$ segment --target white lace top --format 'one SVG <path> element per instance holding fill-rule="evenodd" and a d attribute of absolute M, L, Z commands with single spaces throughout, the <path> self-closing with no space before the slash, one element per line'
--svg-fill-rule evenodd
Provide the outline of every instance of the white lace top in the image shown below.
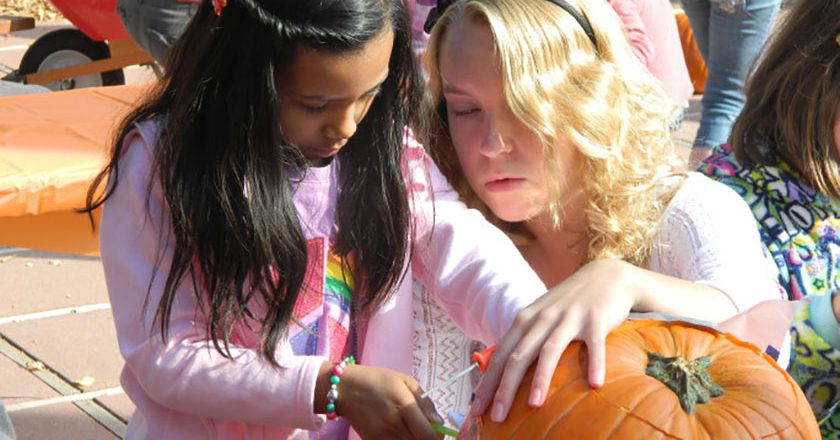
<path fill-rule="evenodd" d="M 766 299 L 777 299 L 779 294 L 774 264 L 764 250 L 750 209 L 733 190 L 700 174 L 692 172 L 688 174 L 663 215 L 648 269 L 664 274 L 713 286 L 728 295 L 740 311 Z M 423 388 L 427 390 L 470 365 L 470 354 L 478 347 L 454 325 L 420 285 L 415 282 L 414 307 L 414 340 L 413 373 Z M 446 416 L 451 410 L 465 415 L 468 411 L 472 389 L 478 378 L 468 376 L 433 393 L 431 397 L 441 415 Z"/>

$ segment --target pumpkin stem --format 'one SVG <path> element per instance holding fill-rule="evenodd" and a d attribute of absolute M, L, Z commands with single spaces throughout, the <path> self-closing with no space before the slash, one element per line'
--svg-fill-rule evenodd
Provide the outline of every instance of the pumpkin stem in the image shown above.
<path fill-rule="evenodd" d="M 710 357 L 704 356 L 691 361 L 680 356 L 670 357 L 665 357 L 655 353 L 648 352 L 649 363 L 646 369 L 646 374 L 660 381 L 677 394 L 683 410 L 692 415 L 697 403 L 707 403 L 711 398 L 720 396 L 724 393 L 723 389 L 712 380 L 708 373 L 708 369 L 711 363 Z"/>

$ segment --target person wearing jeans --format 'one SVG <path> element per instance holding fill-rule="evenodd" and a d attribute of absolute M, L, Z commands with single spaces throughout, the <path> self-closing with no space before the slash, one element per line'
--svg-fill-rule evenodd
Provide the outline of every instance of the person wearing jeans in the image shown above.
<path fill-rule="evenodd" d="M 161 66 L 165 65 L 166 59 L 173 44 L 181 34 L 198 8 L 198 0 L 118 0 L 116 8 L 120 18 L 132 40 L 152 55 L 152 56 Z"/>
<path fill-rule="evenodd" d="M 702 111 L 700 123 L 688 165 L 694 169 L 710 152 L 712 147 L 727 142 L 732 125 L 744 104 L 744 83 L 753 62 L 761 50 L 771 30 L 780 7 L 781 0 L 681 0 L 682 6 L 688 18 L 699 50 L 708 70 L 707 82 L 702 100 Z"/>
<path fill-rule="evenodd" d="M 3 404 L 0 400 L 0 440 L 15 440 L 16 436 L 9 417 Z"/>

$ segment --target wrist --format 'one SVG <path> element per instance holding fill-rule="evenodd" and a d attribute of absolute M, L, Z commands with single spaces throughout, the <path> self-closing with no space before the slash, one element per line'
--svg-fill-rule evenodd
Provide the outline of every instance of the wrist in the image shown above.
<path fill-rule="evenodd" d="M 334 362 L 325 361 L 320 366 L 314 391 L 313 408 L 315 414 L 325 414 L 326 412 L 327 394 L 330 388 L 330 380 L 331 372 Z"/>
<path fill-rule="evenodd" d="M 325 414 L 329 420 L 337 418 L 339 413 L 338 404 L 341 395 L 346 387 L 342 383 L 342 379 L 346 371 L 355 361 L 353 356 L 343 358 L 340 362 L 323 362 L 320 367 L 313 397 L 313 411 L 317 414 Z M 339 391 L 340 385 L 342 389 Z"/>
<path fill-rule="evenodd" d="M 616 263 L 610 274 L 616 280 L 616 284 L 628 294 L 630 295 L 631 311 L 638 311 L 643 312 L 651 310 L 651 302 L 648 296 L 649 291 L 643 287 L 645 283 L 644 279 L 645 271 L 623 260 L 615 260 Z"/>

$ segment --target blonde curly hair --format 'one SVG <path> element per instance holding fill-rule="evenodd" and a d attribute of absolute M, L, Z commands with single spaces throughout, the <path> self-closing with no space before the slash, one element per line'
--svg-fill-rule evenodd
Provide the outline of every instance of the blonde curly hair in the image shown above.
<path fill-rule="evenodd" d="M 581 154 L 585 210 L 588 226 L 585 262 L 603 258 L 616 258 L 644 266 L 651 252 L 653 238 L 662 214 L 679 185 L 666 185 L 664 179 L 684 174 L 684 165 L 674 151 L 667 124 L 675 108 L 657 81 L 635 57 L 628 43 L 619 19 L 605 1 L 568 0 L 592 26 L 597 48 L 571 15 L 548 0 L 462 0 L 447 9 L 433 29 L 424 58 L 431 92 L 431 129 L 426 143 L 442 171 L 467 203 L 479 209 L 509 233 L 522 233 L 521 225 L 506 224 L 493 216 L 477 197 L 466 181 L 455 153 L 449 133 L 438 63 L 441 42 L 450 25 L 457 19 L 463 17 L 487 24 L 494 38 L 502 76 L 505 97 L 513 113 L 538 136 L 543 144 L 547 176 L 558 176 L 558 154 L 554 148 L 561 136 L 568 138 Z M 552 202 L 547 207 L 557 228 L 562 224 L 562 206 Z M 549 190 L 557 201 L 566 190 L 560 177 L 551 182 Z"/>

